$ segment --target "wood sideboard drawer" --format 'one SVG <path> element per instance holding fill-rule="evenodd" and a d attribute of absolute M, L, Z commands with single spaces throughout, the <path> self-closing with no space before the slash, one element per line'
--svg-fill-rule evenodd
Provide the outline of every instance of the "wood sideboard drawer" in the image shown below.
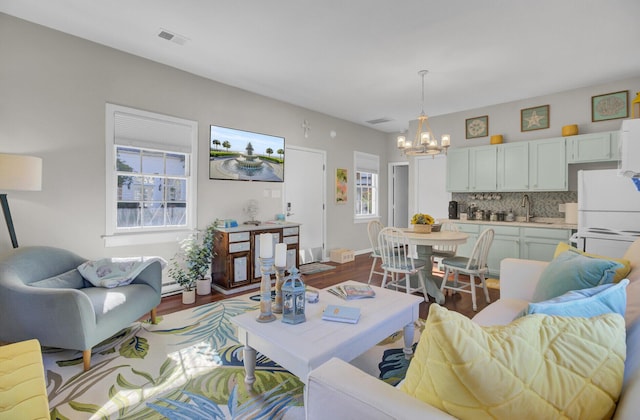
<path fill-rule="evenodd" d="M 290 244 L 294 244 L 298 243 L 298 236 L 286 236 L 284 237 L 283 238 L 283 243 Z"/>
<path fill-rule="evenodd" d="M 283 231 L 283 236 L 287 236 L 298 235 L 299 229 L 298 227 L 292 227 L 288 228 L 284 228 Z"/>
<path fill-rule="evenodd" d="M 249 251 L 251 249 L 250 244 L 250 242 L 246 241 L 248 242 L 230 243 L 229 246 L 229 253 L 233 253 L 245 251 Z"/>
<path fill-rule="evenodd" d="M 230 233 L 229 236 L 229 242 L 236 242 L 249 241 L 250 239 L 250 232 L 239 232 L 235 233 Z"/>

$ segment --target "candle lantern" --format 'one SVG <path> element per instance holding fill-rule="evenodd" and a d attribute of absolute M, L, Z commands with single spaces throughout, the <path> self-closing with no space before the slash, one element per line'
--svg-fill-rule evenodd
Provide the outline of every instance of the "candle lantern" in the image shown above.
<path fill-rule="evenodd" d="M 305 286 L 300 278 L 300 274 L 297 268 L 293 267 L 290 274 L 284 282 L 281 289 L 282 293 L 283 306 L 282 311 L 282 322 L 286 323 L 295 324 L 301 323 L 306 321 L 305 314 Z"/>

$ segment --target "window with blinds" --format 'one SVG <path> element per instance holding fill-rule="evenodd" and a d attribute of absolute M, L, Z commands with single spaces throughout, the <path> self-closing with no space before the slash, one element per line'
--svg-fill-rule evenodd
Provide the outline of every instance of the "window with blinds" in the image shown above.
<path fill-rule="evenodd" d="M 176 241 L 176 231 L 192 231 L 196 226 L 197 122 L 116 105 L 106 104 L 106 215 L 105 241 L 107 246 L 130 245 Z"/>

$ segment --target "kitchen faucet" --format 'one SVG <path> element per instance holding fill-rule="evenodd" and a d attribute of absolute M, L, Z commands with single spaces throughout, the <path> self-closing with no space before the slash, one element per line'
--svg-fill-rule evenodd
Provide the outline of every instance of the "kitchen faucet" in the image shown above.
<path fill-rule="evenodd" d="M 526 207 L 526 216 L 525 222 L 530 222 L 532 217 L 533 217 L 530 213 L 530 209 L 531 205 L 529 197 L 527 194 L 524 194 L 521 205 L 521 207 Z"/>

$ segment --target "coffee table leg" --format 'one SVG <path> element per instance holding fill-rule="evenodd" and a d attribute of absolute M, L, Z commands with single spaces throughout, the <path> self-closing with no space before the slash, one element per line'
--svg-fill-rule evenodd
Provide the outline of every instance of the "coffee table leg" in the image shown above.
<path fill-rule="evenodd" d="M 412 347 L 415 329 L 413 321 L 405 326 L 403 330 L 404 346 L 403 350 L 406 359 L 411 359 L 413 356 L 413 352 Z M 246 366 L 246 361 L 245 364 Z"/>
<path fill-rule="evenodd" d="M 244 360 L 243 361 L 245 369 L 245 383 L 249 388 L 252 387 L 255 380 L 256 354 L 256 350 L 246 345 L 245 345 L 243 349 Z"/>

